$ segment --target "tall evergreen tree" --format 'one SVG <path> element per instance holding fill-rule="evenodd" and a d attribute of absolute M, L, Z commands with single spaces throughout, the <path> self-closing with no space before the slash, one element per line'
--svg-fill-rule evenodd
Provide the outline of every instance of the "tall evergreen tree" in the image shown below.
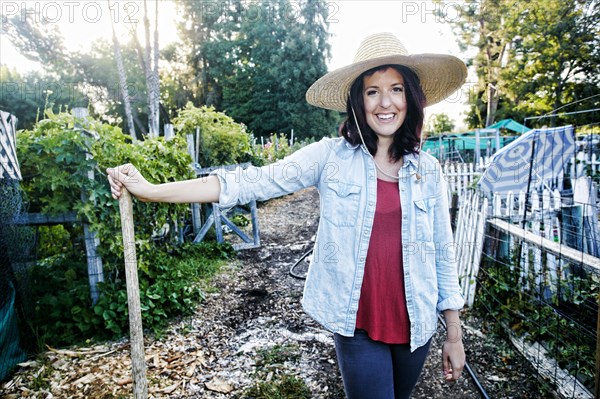
<path fill-rule="evenodd" d="M 238 0 L 217 3 L 192 2 L 180 0 L 178 4 L 186 17 L 180 30 L 189 54 L 189 61 L 199 89 L 198 103 L 212 105 L 248 126 L 251 131 L 257 135 L 294 131 L 295 136 L 300 138 L 328 135 L 335 132 L 336 113 L 315 108 L 305 103 L 304 95 L 310 84 L 326 72 L 326 61 L 331 56 L 328 42 L 327 5 L 324 0 L 307 0 L 291 2 L 287 0 L 265 0 L 253 3 L 242 2 Z"/>
<path fill-rule="evenodd" d="M 179 34 L 182 39 L 183 51 L 183 61 L 188 67 L 186 74 L 188 78 L 190 88 L 194 93 L 195 102 L 201 105 L 210 105 L 221 111 L 222 94 L 221 79 L 232 74 L 236 57 L 233 47 L 233 41 L 239 32 L 243 9 L 242 0 L 228 0 L 220 2 L 215 2 L 176 0 L 182 20 L 179 26 Z"/>
<path fill-rule="evenodd" d="M 327 72 L 326 60 L 330 58 L 330 47 L 327 41 L 328 36 L 326 22 L 327 15 L 323 12 L 326 6 L 325 2 L 305 1 L 297 19 L 283 17 L 286 24 L 286 39 L 284 45 L 279 54 L 274 55 L 273 60 L 272 78 L 282 83 L 276 92 L 280 106 L 280 112 L 283 116 L 282 120 L 286 125 L 281 124 L 280 130 L 288 132 L 292 129 L 302 137 L 316 137 L 335 133 L 336 112 L 321 110 L 310 105 L 305 100 L 305 93 L 311 84 Z"/>

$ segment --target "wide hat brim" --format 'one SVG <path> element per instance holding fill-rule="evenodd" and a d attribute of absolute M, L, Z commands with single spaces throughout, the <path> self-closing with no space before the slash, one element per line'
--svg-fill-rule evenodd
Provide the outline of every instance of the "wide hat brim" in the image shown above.
<path fill-rule="evenodd" d="M 467 75 L 467 68 L 463 61 L 454 56 L 438 54 L 395 54 L 371 57 L 367 54 L 369 49 L 364 47 L 365 42 L 369 43 L 378 40 L 378 35 L 373 35 L 365 40 L 357 52 L 357 57 L 367 58 L 330 72 L 319 79 L 307 90 L 306 95 L 307 102 L 318 107 L 342 112 L 346 112 L 346 106 L 351 85 L 362 73 L 378 66 L 387 65 L 403 65 L 414 71 L 419 78 L 426 100 L 426 106 L 430 106 L 443 100 L 459 89 L 465 82 Z M 396 38 L 389 34 L 378 34 L 389 41 L 390 37 L 397 42 L 396 45 L 401 46 L 401 51 L 405 52 L 404 47 Z"/>

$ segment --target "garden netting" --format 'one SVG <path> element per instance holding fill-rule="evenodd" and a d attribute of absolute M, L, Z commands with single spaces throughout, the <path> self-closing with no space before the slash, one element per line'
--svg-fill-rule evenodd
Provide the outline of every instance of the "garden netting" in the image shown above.
<path fill-rule="evenodd" d="M 20 333 L 19 324 L 19 316 L 22 312 L 27 290 L 27 261 L 33 248 L 34 236 L 31 228 L 22 226 L 15 223 L 24 210 L 19 181 L 14 179 L 0 179 L 0 381 L 7 379 L 16 364 L 25 360 L 27 355 L 24 347 L 26 343 L 25 334 Z"/>

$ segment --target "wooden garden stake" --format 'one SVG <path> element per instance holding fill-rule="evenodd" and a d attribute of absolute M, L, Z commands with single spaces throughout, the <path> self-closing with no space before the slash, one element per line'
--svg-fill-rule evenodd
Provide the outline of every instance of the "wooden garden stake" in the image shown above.
<path fill-rule="evenodd" d="M 119 204 L 123 239 L 128 306 L 130 333 L 130 340 L 133 381 L 133 389 L 134 399 L 146 399 L 148 395 L 142 322 L 141 315 L 139 287 L 137 268 L 134 227 L 133 218 L 133 208 L 131 196 L 126 188 L 122 186 Z"/>

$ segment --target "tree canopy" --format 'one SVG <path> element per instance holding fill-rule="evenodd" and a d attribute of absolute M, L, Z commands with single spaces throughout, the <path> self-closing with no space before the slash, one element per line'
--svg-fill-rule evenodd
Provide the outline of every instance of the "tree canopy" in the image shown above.
<path fill-rule="evenodd" d="M 180 42 L 165 47 L 160 53 L 160 98 L 162 122 L 172 118 L 190 101 L 196 106 L 208 105 L 225 112 L 239 122 L 245 123 L 253 134 L 269 136 L 273 133 L 294 131 L 294 137 L 301 138 L 329 135 L 335 133 L 336 113 L 307 105 L 303 96 L 308 86 L 327 71 L 326 62 L 330 55 L 327 28 L 327 5 L 324 0 L 296 1 L 281 0 L 250 3 L 239 0 L 223 2 L 175 1 L 183 21 L 179 28 Z M 21 18 L 14 16 L 6 24 L 8 37 L 20 52 L 43 66 L 44 73 L 40 75 L 72 87 L 79 106 L 88 106 L 94 115 L 110 123 L 118 123 L 125 129 L 126 115 L 123 82 L 127 84 L 133 123 L 127 123 L 143 134 L 148 134 L 148 120 L 154 110 L 149 108 L 148 63 L 156 64 L 156 58 L 150 60 L 134 34 L 110 42 L 105 40 L 97 41 L 89 52 L 71 51 L 65 47 L 62 35 L 55 25 L 43 23 L 43 18 Z M 21 103 L 19 107 L 9 108 L 6 95 L 1 104 L 8 110 L 13 110 L 21 120 L 28 120 L 39 111 L 41 101 Z M 60 97 L 54 104 L 72 105 L 72 99 Z M 15 81 L 14 75 L 5 70 L 1 78 Z"/>
<path fill-rule="evenodd" d="M 470 109 L 466 122 L 471 128 L 486 126 L 499 119 L 510 118 L 523 121 L 524 117 L 564 111 L 570 111 L 597 108 L 600 104 L 600 83 L 598 78 L 600 70 L 600 3 L 596 0 L 534 0 L 526 2 L 516 2 L 512 0 L 484 0 L 477 2 L 453 3 L 453 9 L 460 6 L 459 18 L 447 19 L 453 26 L 460 46 L 464 49 L 471 47 L 478 49 L 476 55 L 469 61 L 475 68 L 479 80 L 469 101 Z M 574 123 L 573 117 L 565 116 L 561 118 L 544 119 L 540 124 Z M 586 123 L 586 115 L 577 115 L 577 124 Z"/>
<path fill-rule="evenodd" d="M 454 131 L 455 125 L 448 115 L 443 113 L 433 115 L 429 122 L 428 131 L 428 135 L 431 136 Z"/>
<path fill-rule="evenodd" d="M 236 120 L 245 123 L 255 135 L 267 136 L 274 132 L 289 132 L 293 129 L 297 138 L 302 138 L 328 135 L 334 132 L 336 118 L 334 113 L 309 106 L 304 99 L 305 92 L 312 83 L 327 71 L 326 62 L 330 55 L 327 28 L 327 4 L 324 0 L 291 2 L 287 0 L 265 1 L 250 3 L 239 1 L 223 2 L 220 7 L 213 4 L 180 0 L 179 4 L 187 17 L 181 25 L 182 38 L 188 47 L 188 62 L 196 79 L 199 101 L 225 112 Z"/>

